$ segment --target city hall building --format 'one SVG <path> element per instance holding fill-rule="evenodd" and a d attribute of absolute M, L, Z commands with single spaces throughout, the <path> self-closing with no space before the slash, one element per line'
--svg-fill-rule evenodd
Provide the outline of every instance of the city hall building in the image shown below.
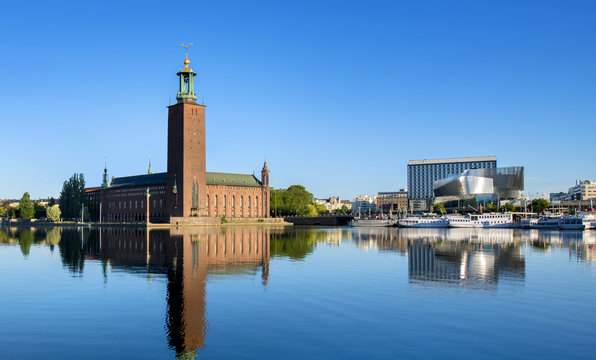
<path fill-rule="evenodd" d="M 167 172 L 153 174 L 149 163 L 148 173 L 144 175 L 110 178 L 105 167 L 101 186 L 86 189 L 86 197 L 91 221 L 111 222 L 171 222 L 173 218 L 204 217 L 255 218 L 269 217 L 269 171 L 265 161 L 260 179 L 250 174 L 206 172 L 205 124 L 205 106 L 196 103 L 197 97 L 194 91 L 194 79 L 196 74 L 189 66 L 190 62 L 187 55 L 184 62 L 185 67 L 177 73 L 179 80 L 179 89 L 176 97 L 177 103 L 168 107 Z"/>

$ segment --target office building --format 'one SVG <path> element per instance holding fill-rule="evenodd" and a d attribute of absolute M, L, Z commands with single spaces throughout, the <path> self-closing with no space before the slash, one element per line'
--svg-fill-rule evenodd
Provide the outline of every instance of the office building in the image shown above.
<path fill-rule="evenodd" d="M 451 175 L 460 174 L 466 170 L 473 169 L 488 169 L 497 167 L 497 156 L 485 156 L 483 157 L 473 157 L 420 160 L 410 160 L 408 164 L 408 177 L 407 181 L 408 185 L 408 198 L 414 200 L 424 200 L 431 201 L 434 197 L 434 182 L 446 178 Z"/>

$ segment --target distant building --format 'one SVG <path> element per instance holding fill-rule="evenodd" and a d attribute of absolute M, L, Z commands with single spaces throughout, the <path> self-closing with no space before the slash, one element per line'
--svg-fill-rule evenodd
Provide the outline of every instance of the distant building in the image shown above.
<path fill-rule="evenodd" d="M 568 193 L 555 193 L 554 199 L 551 193 L 551 201 L 562 201 L 585 200 L 596 200 L 596 181 L 586 180 L 576 180 L 576 185 L 568 189 Z"/>
<path fill-rule="evenodd" d="M 406 212 L 408 208 L 408 193 L 407 189 L 400 189 L 399 191 L 393 192 L 379 192 L 376 200 L 377 210 L 385 214 L 392 213 Z"/>
<path fill-rule="evenodd" d="M 549 195 L 549 202 L 559 201 L 564 200 L 567 196 L 568 193 L 564 192 L 560 192 L 552 193 L 552 191 Z"/>
<path fill-rule="evenodd" d="M 474 157 L 454 158 L 422 160 L 410 160 L 408 163 L 408 177 L 407 181 L 408 185 L 408 198 L 414 200 L 424 200 L 431 201 L 434 197 L 434 182 L 448 177 L 451 175 L 460 174 L 466 170 L 473 169 L 485 169 L 497 167 L 497 156 L 486 156 L 484 157 Z"/>
<path fill-rule="evenodd" d="M 324 205 L 329 212 L 340 209 L 344 206 L 346 206 L 349 211 L 351 208 L 351 202 L 348 200 L 342 200 L 338 197 L 332 196 L 328 199 L 315 199 L 315 203 L 319 205 Z"/>
<path fill-rule="evenodd" d="M 376 213 L 376 196 L 360 195 L 353 200 L 351 204 L 352 212 L 363 214 L 370 213 Z"/>

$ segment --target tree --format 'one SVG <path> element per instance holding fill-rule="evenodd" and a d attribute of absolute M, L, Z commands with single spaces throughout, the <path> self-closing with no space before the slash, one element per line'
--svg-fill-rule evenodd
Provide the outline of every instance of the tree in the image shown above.
<path fill-rule="evenodd" d="M 34 201 L 33 203 L 34 209 L 34 217 L 37 219 L 45 218 L 46 216 L 46 212 L 47 210 L 45 206 L 43 205 L 38 201 Z"/>
<path fill-rule="evenodd" d="M 498 207 L 495 205 L 491 204 L 487 204 L 484 209 L 485 209 L 486 212 L 498 212 Z"/>
<path fill-rule="evenodd" d="M 60 194 L 59 205 L 63 217 L 69 219 L 76 218 L 80 216 L 82 205 L 85 204 L 85 182 L 84 175 L 75 173 L 70 178 L 70 179 L 64 182 L 62 190 Z"/>
<path fill-rule="evenodd" d="M 546 199 L 540 198 L 532 200 L 532 208 L 535 213 L 541 213 L 549 208 L 550 204 L 549 203 Z"/>
<path fill-rule="evenodd" d="M 34 206 L 30 199 L 30 196 L 28 192 L 25 192 L 22 197 L 19 205 L 21 218 L 26 219 L 30 219 L 35 215 L 35 211 Z"/>
<path fill-rule="evenodd" d="M 17 218 L 20 216 L 19 207 L 17 206 L 13 207 L 10 207 L 8 211 L 8 216 L 12 219 Z"/>
<path fill-rule="evenodd" d="M 48 220 L 53 221 L 51 222 L 56 222 L 60 220 L 61 213 L 60 209 L 58 205 L 54 205 L 50 207 L 48 207 L 47 212 L 47 216 Z"/>
<path fill-rule="evenodd" d="M 433 207 L 434 212 L 439 212 L 437 213 L 445 214 L 446 212 L 446 210 L 443 204 L 441 203 L 435 203 Z"/>
<path fill-rule="evenodd" d="M 312 194 L 306 190 L 304 186 L 300 185 L 293 185 L 285 189 L 272 189 L 270 197 L 270 208 L 273 215 L 275 213 L 276 205 L 275 201 L 277 201 L 277 208 L 278 214 L 282 216 L 293 215 L 304 215 L 312 213 L 312 209 L 307 206 L 310 205 L 314 205 L 314 199 Z M 313 209 L 316 213 L 316 208 Z"/>
<path fill-rule="evenodd" d="M 510 203 L 506 203 L 503 207 L 504 212 L 514 212 L 516 210 L 514 205 Z"/>
<path fill-rule="evenodd" d="M 329 210 L 327 210 L 326 206 L 322 204 L 318 204 L 314 206 L 316 206 L 316 210 L 318 215 L 327 215 L 329 214 Z"/>

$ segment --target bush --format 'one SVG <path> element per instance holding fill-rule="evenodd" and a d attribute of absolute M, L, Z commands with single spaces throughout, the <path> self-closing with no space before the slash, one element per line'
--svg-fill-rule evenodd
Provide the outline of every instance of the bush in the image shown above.
<path fill-rule="evenodd" d="M 47 208 L 47 212 L 46 213 L 48 221 L 57 222 L 60 220 L 61 213 L 60 209 L 58 205 L 54 205 L 52 206 Z"/>
<path fill-rule="evenodd" d="M 221 218 L 221 223 L 224 224 L 229 222 L 225 215 L 222 215 Z"/>

